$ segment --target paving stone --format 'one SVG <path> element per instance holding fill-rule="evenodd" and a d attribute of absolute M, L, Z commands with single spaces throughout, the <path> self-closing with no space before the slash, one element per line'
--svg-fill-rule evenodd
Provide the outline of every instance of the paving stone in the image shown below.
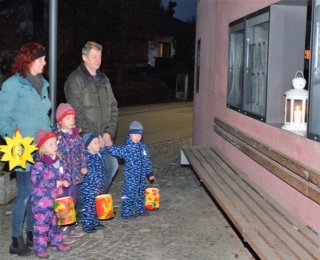
<path fill-rule="evenodd" d="M 50 252 L 50 259 L 64 259 L 73 260 L 77 259 L 132 260 L 173 260 L 192 259 L 199 260 L 222 259 L 253 259 L 250 253 L 244 246 L 233 230 L 208 195 L 190 168 L 180 166 L 180 151 L 183 146 L 190 144 L 190 138 L 181 139 L 150 145 L 155 172 L 156 182 L 152 186 L 160 188 L 161 203 L 160 210 L 151 212 L 150 216 L 140 217 L 133 221 L 122 221 L 120 217 L 121 203 L 121 192 L 123 184 L 123 165 L 121 165 L 110 190 L 113 197 L 116 214 L 114 219 L 102 222 L 107 227 L 93 234 L 88 234 L 78 240 L 72 247 L 71 251 L 66 253 L 56 252 Z M 9 260 L 23 258 L 8 254 L 11 239 L 11 203 L 0 206 L 0 259 Z M 23 259 L 36 259 L 34 255 Z"/>

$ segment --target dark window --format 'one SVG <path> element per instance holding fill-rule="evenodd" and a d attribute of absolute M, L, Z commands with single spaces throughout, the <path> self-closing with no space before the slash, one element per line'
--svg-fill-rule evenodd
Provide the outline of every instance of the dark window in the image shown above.
<path fill-rule="evenodd" d="M 199 91 L 199 84 L 200 68 L 200 60 L 201 44 L 201 40 L 200 38 L 197 42 L 196 57 L 196 93 L 200 92 Z"/>

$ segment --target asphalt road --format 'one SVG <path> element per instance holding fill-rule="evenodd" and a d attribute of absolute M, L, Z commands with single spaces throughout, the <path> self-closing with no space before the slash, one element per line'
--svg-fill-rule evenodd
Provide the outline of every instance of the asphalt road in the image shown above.
<path fill-rule="evenodd" d="M 123 143 L 124 138 L 127 136 L 130 123 L 134 120 L 136 120 L 142 123 L 144 127 L 144 137 L 143 141 L 147 144 L 152 144 L 192 136 L 193 108 L 193 103 L 189 102 L 179 102 L 177 103 L 170 103 L 158 105 L 152 105 L 133 107 L 128 107 L 120 108 L 120 114 L 117 133 L 114 142 L 119 145 Z"/>

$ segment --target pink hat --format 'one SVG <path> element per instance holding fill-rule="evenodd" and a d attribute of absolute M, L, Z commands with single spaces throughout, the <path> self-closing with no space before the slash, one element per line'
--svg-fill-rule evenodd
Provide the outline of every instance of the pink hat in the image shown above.
<path fill-rule="evenodd" d="M 39 130 L 37 134 L 35 139 L 38 147 L 40 149 L 41 147 L 45 142 L 51 138 L 56 138 L 56 135 L 54 133 L 43 130 Z"/>
<path fill-rule="evenodd" d="M 69 115 L 76 115 L 76 111 L 74 110 L 70 104 L 66 103 L 60 103 L 57 109 L 56 114 L 56 119 L 59 123 L 60 122 L 64 119 L 63 118 Z"/>

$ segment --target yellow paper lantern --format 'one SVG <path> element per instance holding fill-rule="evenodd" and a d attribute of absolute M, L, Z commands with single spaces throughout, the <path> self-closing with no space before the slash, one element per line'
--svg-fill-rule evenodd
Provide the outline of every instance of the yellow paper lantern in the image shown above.
<path fill-rule="evenodd" d="M 16 130 L 16 131 L 12 139 L 8 137 L 5 137 L 6 145 L 1 145 L 0 148 L 0 152 L 4 153 L 4 154 L 1 159 L 1 161 L 8 161 L 9 163 L 9 169 L 10 171 L 16 167 L 20 167 L 24 169 L 26 168 L 26 165 L 27 161 L 31 163 L 34 163 L 32 155 L 33 152 L 37 150 L 37 147 L 34 145 L 32 145 L 33 139 L 34 138 L 28 137 L 23 138 L 21 135 L 19 130 Z"/>

